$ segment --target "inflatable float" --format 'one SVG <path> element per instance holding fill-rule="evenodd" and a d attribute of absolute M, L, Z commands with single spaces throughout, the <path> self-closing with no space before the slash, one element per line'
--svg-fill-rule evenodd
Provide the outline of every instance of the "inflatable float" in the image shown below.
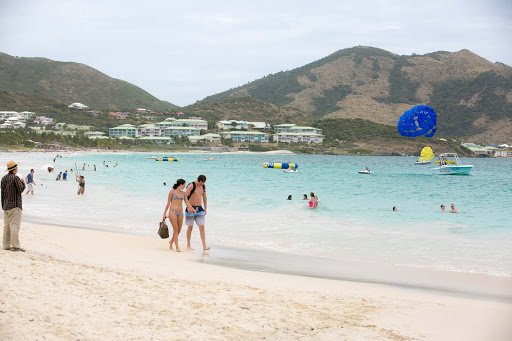
<path fill-rule="evenodd" d="M 265 168 L 284 169 L 294 169 L 298 168 L 298 164 L 294 163 L 273 163 L 267 162 L 263 164 L 264 169 Z"/>
<path fill-rule="evenodd" d="M 178 162 L 179 160 L 179 158 L 169 157 L 158 157 L 160 158 L 155 158 L 155 161 L 163 161 Z"/>

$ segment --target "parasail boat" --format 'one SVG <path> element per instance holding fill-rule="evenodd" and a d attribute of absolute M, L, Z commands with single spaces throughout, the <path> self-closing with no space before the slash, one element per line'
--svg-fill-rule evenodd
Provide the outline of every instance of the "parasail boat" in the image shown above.
<path fill-rule="evenodd" d="M 436 161 L 436 164 L 439 164 L 439 167 L 432 169 L 432 173 L 436 175 L 468 175 L 473 167 L 473 165 L 463 165 L 456 153 L 443 153 L 438 156 L 439 160 L 440 161 Z"/>
<path fill-rule="evenodd" d="M 414 163 L 417 165 L 430 164 L 432 159 L 434 158 L 434 154 L 431 148 L 429 147 L 424 147 L 421 152 L 421 154 L 419 160 Z"/>

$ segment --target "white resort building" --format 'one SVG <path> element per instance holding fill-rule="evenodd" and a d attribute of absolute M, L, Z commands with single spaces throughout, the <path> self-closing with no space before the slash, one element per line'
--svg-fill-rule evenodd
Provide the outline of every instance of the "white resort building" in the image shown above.
<path fill-rule="evenodd" d="M 228 132 L 224 132 L 220 134 L 225 138 L 230 139 L 235 142 L 257 142 L 268 143 L 269 141 L 269 135 L 258 131 L 230 131 Z"/>
<path fill-rule="evenodd" d="M 78 109 L 82 110 L 90 108 L 89 107 L 81 103 L 76 102 L 78 103 L 73 103 L 67 107 L 71 108 Z"/>
<path fill-rule="evenodd" d="M 208 128 L 208 122 L 204 120 L 196 119 L 176 119 L 178 120 L 171 121 L 175 127 L 192 127 L 201 130 L 207 130 Z"/>
<path fill-rule="evenodd" d="M 145 124 L 138 126 L 139 134 L 141 136 L 145 136 L 156 137 L 161 135 L 161 128 L 160 128 L 153 124 Z"/>
<path fill-rule="evenodd" d="M 323 143 L 324 135 L 317 134 L 313 133 L 299 133 L 286 132 L 282 133 L 278 133 L 273 135 L 273 142 L 284 143 L 300 142 L 305 143 Z"/>
<path fill-rule="evenodd" d="M 132 137 L 134 138 L 139 136 L 138 128 L 133 125 L 129 124 L 126 124 L 112 128 L 109 129 L 109 137 L 111 138 L 128 137 Z"/>
<path fill-rule="evenodd" d="M 164 131 L 163 135 L 167 137 L 182 136 L 199 136 L 200 134 L 200 130 L 196 128 L 192 127 L 188 127 L 172 126 L 173 127 L 166 128 L 162 131 Z"/>

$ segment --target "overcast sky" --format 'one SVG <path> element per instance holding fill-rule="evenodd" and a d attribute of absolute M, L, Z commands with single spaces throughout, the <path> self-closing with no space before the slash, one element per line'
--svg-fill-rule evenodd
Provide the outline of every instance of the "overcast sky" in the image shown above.
<path fill-rule="evenodd" d="M 493 62 L 500 61 L 512 66 L 512 0 L 466 1 L 434 0 L 424 1 L 348 1 L 336 0 L 312 1 L 298 0 L 218 1 L 110 0 L 0 0 L 0 51 L 16 56 L 31 57 L 44 57 L 55 60 L 79 62 L 89 65 L 110 76 L 128 81 L 146 90 L 160 99 L 184 106 L 208 96 L 246 83 L 271 73 L 293 69 L 326 56 L 338 50 L 359 45 L 378 47 L 399 54 L 422 54 L 442 50 L 454 52 L 466 48 Z"/>

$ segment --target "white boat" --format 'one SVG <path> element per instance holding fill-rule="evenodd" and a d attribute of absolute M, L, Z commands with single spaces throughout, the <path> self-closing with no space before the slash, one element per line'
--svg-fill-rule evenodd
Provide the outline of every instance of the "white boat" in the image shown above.
<path fill-rule="evenodd" d="M 358 173 L 363 174 L 372 174 L 371 170 L 367 167 L 365 167 L 365 169 L 359 171 Z"/>
<path fill-rule="evenodd" d="M 414 163 L 417 165 L 419 165 L 430 164 L 432 159 L 434 158 L 434 154 L 431 148 L 429 147 L 424 147 L 421 152 L 421 154 L 419 160 Z"/>
<path fill-rule="evenodd" d="M 290 168 L 283 171 L 286 173 L 298 173 L 298 170 L 293 168 Z"/>
<path fill-rule="evenodd" d="M 463 165 L 456 153 L 444 153 L 439 155 L 439 161 L 436 161 L 436 164 L 439 164 L 439 167 L 432 169 L 432 173 L 436 175 L 468 175 L 472 169 L 474 165 Z"/>

